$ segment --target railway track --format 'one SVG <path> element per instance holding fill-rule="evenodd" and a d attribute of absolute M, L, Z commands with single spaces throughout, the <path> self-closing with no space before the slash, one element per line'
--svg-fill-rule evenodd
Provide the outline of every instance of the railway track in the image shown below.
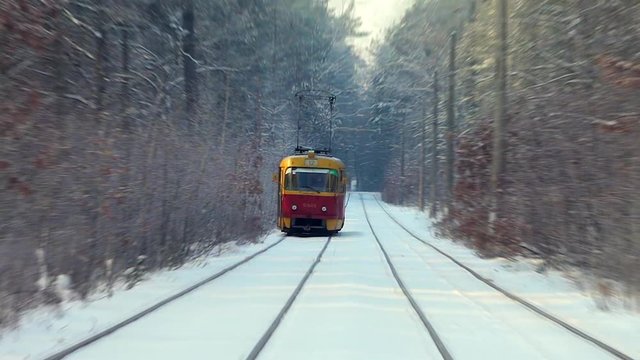
<path fill-rule="evenodd" d="M 283 242 L 286 237 L 284 234 L 276 242 L 253 254 L 246 257 L 242 260 L 219 271 L 205 279 L 155 304 L 91 336 L 45 358 L 43 360 L 59 360 L 64 358 L 81 349 L 86 347 L 99 340 L 104 338 L 113 333 L 137 321 L 164 306 L 174 301 L 215 280 L 273 248 Z"/>
<path fill-rule="evenodd" d="M 500 287 L 429 242 L 421 238 L 400 222 L 383 205 L 375 195 L 374 200 L 391 220 L 417 241 L 437 252 L 436 257 L 443 256 L 454 264 L 507 298 L 511 301 L 522 306 L 543 318 L 556 324 L 614 356 L 621 359 L 632 359 L 631 357 L 582 331 L 538 307 Z M 389 252 L 393 253 L 394 244 L 387 242 L 381 232 L 376 233 L 372 222 L 376 221 L 376 216 L 369 217 L 364 201 L 369 199 L 360 193 L 359 197 L 364 213 L 364 217 L 375 240 L 396 282 L 420 320 L 443 359 L 449 360 L 453 359 L 450 350 L 456 350 L 451 343 L 444 343 L 439 332 L 443 333 L 445 329 L 436 329 L 432 324 L 440 324 L 438 318 L 432 313 L 433 319 L 427 317 L 414 297 L 411 288 L 407 284 L 412 285 L 412 280 L 408 278 L 403 281 L 397 269 L 404 275 L 403 265 L 398 262 L 395 266 Z M 285 235 L 277 241 L 261 250 L 193 285 L 122 321 L 65 349 L 45 358 L 46 360 L 61 359 L 133 323 L 158 309 L 219 278 L 273 248 L 284 241 Z M 258 358 L 296 301 L 322 259 L 333 237 L 328 235 L 323 245 L 319 242 L 311 256 L 318 252 L 310 266 L 308 257 L 303 266 L 299 268 L 297 274 L 301 274 L 307 269 L 302 278 L 298 281 L 297 276 L 292 282 L 288 292 L 282 294 L 282 301 L 288 296 L 285 304 L 279 309 L 281 302 L 276 303 L 269 315 L 273 314 L 280 309 L 278 313 L 272 321 L 269 316 L 263 326 L 270 322 L 269 326 L 252 348 L 246 359 L 254 359 Z M 423 245 L 414 243 L 414 251 Z M 252 343 L 243 345 L 246 350 L 251 347 Z M 295 283 L 298 282 L 292 293 L 288 293 Z M 378 255 L 377 248 L 373 253 Z M 576 342 L 583 341 L 576 338 Z M 320 245 L 321 251 L 317 252 Z"/>
<path fill-rule="evenodd" d="M 298 296 L 324 254 L 333 236 L 329 236 L 320 252 L 292 293 L 285 304 L 271 324 L 255 345 L 246 359 L 251 360 L 257 359 L 260 353 L 264 348 L 280 324 L 282 320 L 289 310 Z"/>
<path fill-rule="evenodd" d="M 378 245 L 384 256 L 387 263 L 395 279 L 403 293 L 406 297 L 414 310 L 427 330 L 430 336 L 444 360 L 452 360 L 453 358 L 437 332 L 424 313 L 400 277 L 387 252 L 378 237 L 370 221 L 362 195 L 360 193 L 360 198 L 364 212 L 366 221 Z"/>
<path fill-rule="evenodd" d="M 377 197 L 373 196 L 375 201 L 390 219 L 416 240 L 429 247 L 455 264 L 470 274 L 478 280 L 492 288 L 511 300 L 521 305 L 540 316 L 558 325 L 579 337 L 591 343 L 612 355 L 618 358 L 626 360 L 633 360 L 633 358 L 598 339 L 582 331 L 559 318 L 549 313 L 537 306 L 512 293 L 497 285 L 492 281 L 484 277 L 469 267 L 465 265 L 447 253 L 431 243 L 421 238 L 405 226 L 399 221 L 382 205 Z M 364 202 L 361 194 L 361 199 L 364 208 Z M 367 218 L 370 227 L 372 225 Z M 376 236 L 376 240 L 380 243 Z"/>

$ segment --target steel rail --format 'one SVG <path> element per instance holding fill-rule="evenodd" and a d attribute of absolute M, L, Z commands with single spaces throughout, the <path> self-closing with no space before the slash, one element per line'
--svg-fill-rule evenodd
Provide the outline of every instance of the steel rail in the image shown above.
<path fill-rule="evenodd" d="M 571 325 L 537 306 L 510 292 L 502 288 L 459 261 L 436 246 L 421 238 L 398 221 L 380 202 L 376 195 L 372 196 L 389 218 L 414 238 L 444 256 L 479 280 L 508 298 L 515 301 L 537 314 L 553 322 L 580 337 L 590 342 L 605 351 L 621 359 L 628 360 L 633 360 L 633 358 L 605 343 Z"/>
<path fill-rule="evenodd" d="M 278 327 L 282 320 L 289 310 L 317 265 L 319 263 L 333 236 L 332 234 L 327 239 L 322 249 L 297 286 L 294 291 L 290 296 L 285 304 L 271 324 L 256 344 L 246 359 L 249 360 L 255 360 L 259 355 Z"/>
<path fill-rule="evenodd" d="M 234 264 L 219 271 L 207 278 L 157 303 L 128 318 L 113 325 L 97 333 L 62 350 L 44 358 L 44 360 L 59 360 L 105 337 L 130 324 L 140 319 L 158 309 L 205 285 L 253 259 L 259 255 L 264 253 L 282 242 L 287 236 L 281 236 L 281 238 L 274 243 Z"/>
<path fill-rule="evenodd" d="M 400 277 L 387 252 L 375 232 L 369 219 L 362 195 L 360 193 L 360 198 L 365 215 L 365 218 L 376 241 L 383 254 L 390 269 L 396 281 L 404 294 L 409 301 L 412 307 L 429 333 L 433 341 L 444 360 L 453 360 L 452 356 L 439 336 L 433 326 L 429 321 L 413 297 Z"/>

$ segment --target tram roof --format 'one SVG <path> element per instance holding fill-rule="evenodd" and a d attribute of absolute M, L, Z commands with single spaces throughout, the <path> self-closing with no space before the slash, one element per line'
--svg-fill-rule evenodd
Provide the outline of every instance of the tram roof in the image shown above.
<path fill-rule="evenodd" d="M 334 157 L 322 154 L 316 154 L 312 152 L 304 154 L 299 154 L 288 156 L 282 159 L 280 163 L 280 168 L 297 167 L 310 167 L 340 169 L 344 169 L 345 167 L 344 163 L 339 159 Z"/>

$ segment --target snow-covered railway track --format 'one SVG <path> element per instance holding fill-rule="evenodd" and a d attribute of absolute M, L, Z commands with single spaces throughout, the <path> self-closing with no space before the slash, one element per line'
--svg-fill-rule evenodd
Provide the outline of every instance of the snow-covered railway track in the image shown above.
<path fill-rule="evenodd" d="M 219 271 L 205 279 L 167 298 L 103 330 L 56 353 L 45 358 L 44 360 L 60 360 L 83 348 L 84 348 L 137 321 L 164 306 L 171 303 L 180 298 L 207 284 L 208 284 L 242 265 L 247 263 L 262 254 L 273 248 L 284 241 L 286 237 L 285 235 L 272 244 Z"/>
<path fill-rule="evenodd" d="M 278 327 L 284 317 L 287 313 L 302 290 L 307 281 L 322 258 L 333 236 L 329 236 L 326 241 L 323 247 L 317 256 L 315 260 L 311 265 L 285 304 L 271 324 L 261 337 L 247 357 L 248 360 L 252 360 L 256 359 Z"/>
<path fill-rule="evenodd" d="M 632 357 L 575 327 L 563 320 L 553 315 L 530 302 L 501 287 L 472 269 L 438 247 L 422 238 L 403 224 L 384 207 L 376 196 L 372 196 L 376 202 L 388 217 L 391 220 L 413 238 L 446 258 L 458 267 L 462 269 L 486 285 L 503 295 L 507 298 L 531 311 L 539 316 L 556 324 L 582 339 L 596 346 L 609 354 L 621 359 L 628 360 L 632 360 Z"/>
<path fill-rule="evenodd" d="M 422 323 L 424 325 L 441 355 L 444 360 L 452 360 L 453 358 L 435 329 L 424 313 L 403 281 L 397 271 L 388 253 L 378 237 L 374 229 L 370 220 L 361 193 L 360 198 L 365 216 L 366 221 L 368 224 L 372 234 L 384 256 L 385 259 L 395 279 L 403 293 L 406 297 Z"/>

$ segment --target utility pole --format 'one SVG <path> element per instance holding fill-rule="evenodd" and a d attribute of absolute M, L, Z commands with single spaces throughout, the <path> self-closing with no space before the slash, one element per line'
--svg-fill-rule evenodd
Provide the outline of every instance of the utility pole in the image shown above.
<path fill-rule="evenodd" d="M 421 139 L 420 146 L 420 153 L 419 176 L 419 187 L 418 191 L 419 201 L 419 207 L 421 211 L 424 211 L 425 204 L 424 201 L 425 174 L 426 150 L 426 119 L 426 105 L 423 109 L 423 113 L 420 132 Z"/>
<path fill-rule="evenodd" d="M 455 162 L 454 155 L 455 125 L 455 74 L 456 70 L 455 66 L 456 56 L 456 39 L 457 35 L 454 31 L 451 35 L 450 47 L 449 70 L 449 90 L 447 106 L 447 135 L 446 139 L 447 145 L 447 151 L 446 155 L 447 161 L 447 184 L 446 193 L 448 205 L 451 205 L 453 197 L 454 171 L 454 166 Z"/>
<path fill-rule="evenodd" d="M 507 33 L 508 15 L 507 0 L 496 0 L 496 4 L 498 45 L 496 51 L 496 104 L 493 137 L 493 148 L 491 172 L 491 189 L 493 200 L 493 207 L 490 219 L 490 231 L 493 227 L 493 221 L 501 215 L 501 199 L 500 188 L 505 171 L 505 154 L 507 145 L 506 140 L 507 110 Z"/>
<path fill-rule="evenodd" d="M 183 43 L 182 47 L 183 57 L 184 83 L 185 105 L 185 110 L 188 123 L 187 127 L 195 127 L 195 117 L 198 93 L 197 74 L 196 52 L 195 22 L 195 13 L 193 0 L 187 0 L 183 7 L 182 24 L 184 31 L 182 39 Z"/>
<path fill-rule="evenodd" d="M 401 205 L 404 205 L 405 193 L 404 195 L 405 190 L 404 185 L 405 187 L 405 130 L 406 114 L 403 114 L 401 128 L 401 161 L 400 168 L 401 166 L 400 173 L 400 201 Z"/>
<path fill-rule="evenodd" d="M 437 68 L 434 70 L 433 81 L 433 105 L 432 128 L 431 162 L 430 199 L 431 205 L 430 214 L 431 218 L 435 216 L 438 210 L 438 202 L 437 198 L 438 188 L 438 121 L 439 114 L 438 73 Z"/>
<path fill-rule="evenodd" d="M 129 78 L 130 72 L 130 60 L 129 37 L 129 29 L 125 26 L 121 26 L 120 30 L 121 38 L 121 65 L 120 72 L 124 75 L 122 79 L 120 95 L 120 111 L 122 118 L 122 128 L 127 131 L 130 130 L 131 124 L 129 115 L 127 114 L 130 102 L 130 82 Z"/>

